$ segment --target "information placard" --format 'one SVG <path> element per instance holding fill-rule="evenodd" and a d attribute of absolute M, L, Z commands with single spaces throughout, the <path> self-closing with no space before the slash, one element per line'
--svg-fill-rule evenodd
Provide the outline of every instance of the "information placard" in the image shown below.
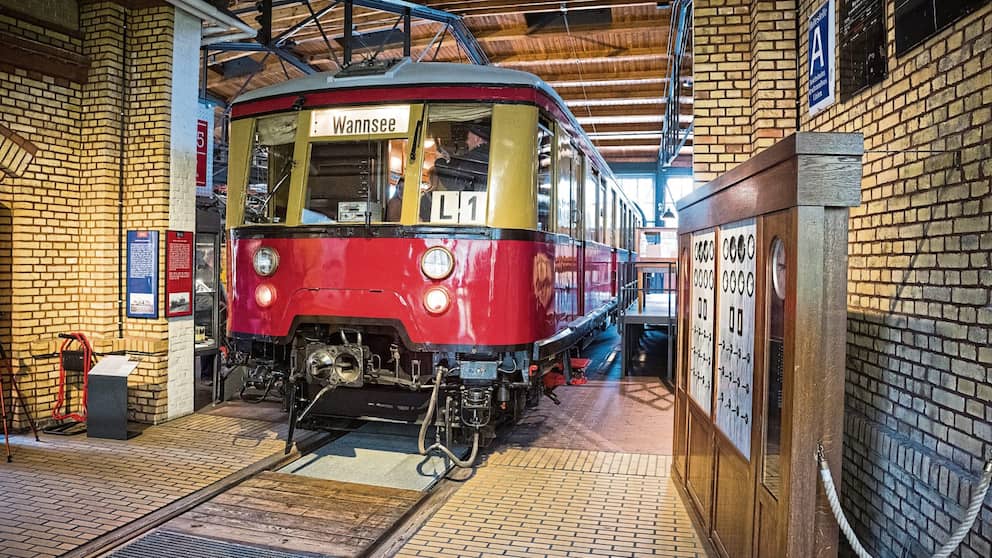
<path fill-rule="evenodd" d="M 127 316 L 131 318 L 158 318 L 158 245 L 159 235 L 158 231 L 140 230 L 129 230 L 127 234 L 127 291 L 126 295 L 127 307 Z"/>
<path fill-rule="evenodd" d="M 810 16 L 808 31 L 808 92 L 809 114 L 814 115 L 835 103 L 835 82 L 836 78 L 835 63 L 835 42 L 834 5 L 833 0 L 828 0 Z"/>
<path fill-rule="evenodd" d="M 885 8 L 883 0 L 842 0 L 840 12 L 841 16 L 839 26 L 840 66 L 840 85 L 841 101 L 846 102 L 859 92 L 872 85 L 881 82 L 887 74 L 887 65 L 885 15 Z"/>
<path fill-rule="evenodd" d="M 167 231 L 166 236 L 166 318 L 188 316 L 192 314 L 193 271 L 193 243 L 194 233 L 186 231 Z"/>

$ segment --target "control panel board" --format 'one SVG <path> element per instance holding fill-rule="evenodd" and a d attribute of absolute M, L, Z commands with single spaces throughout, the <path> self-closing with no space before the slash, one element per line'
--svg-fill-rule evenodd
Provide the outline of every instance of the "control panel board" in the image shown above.
<path fill-rule="evenodd" d="M 689 384 L 691 396 L 708 415 L 711 411 L 713 380 L 714 306 L 716 244 L 714 231 L 692 235 L 692 252 L 691 323 L 689 355 Z"/>
<path fill-rule="evenodd" d="M 716 353 L 717 393 L 715 416 L 717 426 L 746 458 L 750 459 L 754 362 L 754 340 L 757 237 L 755 218 L 722 226 L 719 235 L 719 328 Z"/>

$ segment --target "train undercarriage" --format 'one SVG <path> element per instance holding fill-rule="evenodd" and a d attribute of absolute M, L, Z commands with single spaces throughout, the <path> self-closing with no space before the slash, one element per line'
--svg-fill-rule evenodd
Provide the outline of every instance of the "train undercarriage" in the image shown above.
<path fill-rule="evenodd" d="M 552 391 L 562 383 L 555 373 L 555 362 L 531 363 L 529 351 L 502 351 L 486 353 L 477 348 L 466 352 L 413 350 L 388 326 L 345 327 L 323 324 L 309 324 L 298 328 L 290 344 L 243 340 L 236 347 L 244 362 L 245 385 L 265 393 L 275 390 L 282 392 L 290 419 L 289 452 L 295 428 L 325 429 L 341 418 L 381 420 L 420 424 L 420 451 L 425 454 L 436 450 L 446 454 L 459 466 L 471 466 L 480 446 L 485 446 L 495 437 L 498 427 L 515 424 L 521 419 L 526 408 L 537 406 L 543 394 L 558 403 Z M 456 445 L 472 446 L 471 454 L 466 460 L 449 450 Z"/>

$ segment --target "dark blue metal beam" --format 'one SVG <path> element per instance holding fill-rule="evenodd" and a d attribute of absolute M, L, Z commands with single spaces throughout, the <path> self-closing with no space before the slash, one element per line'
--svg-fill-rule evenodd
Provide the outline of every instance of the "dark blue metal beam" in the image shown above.
<path fill-rule="evenodd" d="M 469 59 L 475 64 L 486 65 L 490 63 L 488 57 L 467 27 L 461 17 L 448 12 L 427 7 L 402 0 L 353 0 L 353 4 L 390 13 L 403 14 L 408 13 L 413 17 L 444 23 L 448 25 L 452 34 L 465 51 Z"/>
<path fill-rule="evenodd" d="M 316 73 L 317 70 L 293 54 L 282 48 L 270 46 L 252 42 L 231 42 L 227 43 L 217 43 L 205 46 L 204 50 L 229 51 L 256 52 L 266 52 L 274 54 L 286 62 L 308 75 Z"/>

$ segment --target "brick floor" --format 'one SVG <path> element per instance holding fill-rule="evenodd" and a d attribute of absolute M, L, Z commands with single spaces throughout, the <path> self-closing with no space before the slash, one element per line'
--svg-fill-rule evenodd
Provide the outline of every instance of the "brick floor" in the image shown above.
<path fill-rule="evenodd" d="M 398 557 L 605 557 L 661 556 L 675 558 L 704 558 L 708 557 L 670 476 L 674 403 L 670 392 L 656 377 L 618 378 L 619 363 L 609 359 L 610 347 L 604 347 L 593 359 L 588 385 L 559 387 L 560 407 L 545 401 L 506 437 L 506 447 L 488 456 L 485 462 L 398 553 Z"/>
<path fill-rule="evenodd" d="M 544 448 L 508 448 L 490 456 L 486 464 L 458 490 L 396 556 L 406 558 L 421 557 L 550 556 L 573 557 L 583 556 L 616 557 L 652 556 L 703 558 L 707 557 L 668 472 L 672 462 L 668 456 Z"/>
<path fill-rule="evenodd" d="M 65 437 L 42 434 L 42 442 L 36 442 L 28 434 L 12 437 L 14 463 L 0 463 L 0 556 L 33 557 L 56 556 L 189 494 L 283 449 L 286 424 L 223 416 L 191 415 L 162 425 L 147 428 L 141 435 L 126 441 L 88 439 L 85 435 Z"/>
<path fill-rule="evenodd" d="M 671 454 L 673 445 L 674 395 L 655 377 L 634 377 L 614 380 L 590 380 L 587 385 L 559 387 L 556 392 L 563 404 L 556 406 L 549 400 L 543 400 L 538 408 L 528 412 L 522 421 L 506 436 L 509 443 L 525 447 L 548 447 L 636 453 Z"/>

